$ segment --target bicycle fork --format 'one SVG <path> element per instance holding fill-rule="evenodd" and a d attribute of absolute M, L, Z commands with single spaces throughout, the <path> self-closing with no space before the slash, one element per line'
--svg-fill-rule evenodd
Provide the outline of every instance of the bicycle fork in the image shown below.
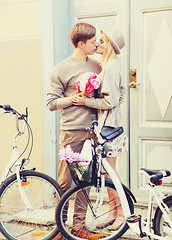
<path fill-rule="evenodd" d="M 31 211 L 35 210 L 34 209 L 30 203 L 26 195 L 26 193 L 24 187 L 22 185 L 22 181 L 20 175 L 20 167 L 18 164 L 16 167 L 16 173 L 18 186 L 21 197 L 27 209 L 27 210 Z"/>
<path fill-rule="evenodd" d="M 9 163 L 5 170 L 3 175 L 1 179 L 1 184 L 6 179 L 10 170 L 10 166 L 11 166 L 15 163 L 16 172 L 17 180 L 18 187 L 20 195 L 25 205 L 28 210 L 33 211 L 33 208 L 30 203 L 27 197 L 25 191 L 23 186 L 22 188 L 22 181 L 20 175 L 20 166 L 18 150 L 15 144 L 15 139 L 14 141 L 13 153 Z M 14 136 L 14 140 L 16 137 L 18 134 Z M 15 162 L 16 160 L 16 164 Z"/>
<path fill-rule="evenodd" d="M 99 211 L 100 210 L 103 203 L 104 196 L 105 184 L 105 174 L 100 173 L 101 181 L 101 188 L 98 184 L 98 189 L 96 190 L 100 192 L 99 193 L 94 207 L 94 211 L 96 212 L 96 215 L 98 215 Z"/>

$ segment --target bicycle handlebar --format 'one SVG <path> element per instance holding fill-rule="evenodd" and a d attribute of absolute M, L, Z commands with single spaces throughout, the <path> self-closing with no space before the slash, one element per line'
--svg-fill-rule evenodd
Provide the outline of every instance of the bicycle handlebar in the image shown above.
<path fill-rule="evenodd" d="M 96 126 L 98 126 L 98 122 L 95 114 L 94 113 L 91 117 L 92 119 L 92 123 L 93 127 Z"/>
<path fill-rule="evenodd" d="M 99 132 L 97 128 L 98 126 L 98 122 L 95 114 L 94 113 L 91 117 L 92 119 L 92 125 L 95 133 L 98 138 L 98 140 L 101 146 L 102 144 L 103 146 L 104 152 L 105 152 L 107 157 L 110 157 L 112 154 L 112 152 L 109 147 L 106 143 L 102 138 L 100 134 L 99 133 Z"/>
<path fill-rule="evenodd" d="M 25 147 L 23 151 L 19 156 L 16 161 L 23 156 L 23 155 L 26 151 L 30 144 L 30 149 L 28 155 L 28 157 L 24 159 L 29 159 L 30 156 L 32 151 L 33 145 L 33 135 L 32 130 L 27 120 L 28 120 L 28 110 L 26 107 L 26 113 L 24 114 L 20 114 L 17 110 L 13 109 L 10 105 L 0 105 L 0 108 L 4 109 L 6 112 L 4 113 L 11 113 L 15 115 L 16 117 L 16 124 L 17 132 L 13 137 L 13 144 L 16 148 L 16 144 L 15 141 L 16 137 L 20 136 L 25 133 L 25 129 L 27 126 L 28 135 L 28 139 Z M 22 130 L 20 130 L 19 121 L 19 120 L 23 120 L 23 125 Z M 24 161 L 21 165 L 21 168 L 24 164 Z"/>
<path fill-rule="evenodd" d="M 5 109 L 3 110 L 7 111 L 7 113 L 13 112 L 11 113 L 16 114 L 19 116 L 18 119 L 19 120 L 23 119 L 27 119 L 28 117 L 28 108 L 26 108 L 26 113 L 25 114 L 21 114 L 14 109 L 9 105 L 0 105 L 0 108 Z"/>

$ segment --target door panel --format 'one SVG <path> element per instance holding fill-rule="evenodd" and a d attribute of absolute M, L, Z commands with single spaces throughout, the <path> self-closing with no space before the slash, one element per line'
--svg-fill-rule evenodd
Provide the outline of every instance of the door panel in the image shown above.
<path fill-rule="evenodd" d="M 171 79 L 172 73 L 172 69 L 171 65 L 172 61 L 172 1 L 151 1 L 131 0 L 131 42 L 130 67 L 137 70 L 137 83 L 141 83 L 141 85 L 135 88 L 130 88 L 130 136 L 131 152 L 130 156 L 131 170 L 131 186 L 136 195 L 141 197 L 146 195 L 145 179 L 141 176 L 139 176 L 138 170 L 142 167 L 154 169 L 167 169 L 172 170 L 172 166 L 171 162 L 172 156 L 172 83 Z M 172 178 L 170 177 L 164 180 L 166 191 L 172 191 L 171 186 Z"/>

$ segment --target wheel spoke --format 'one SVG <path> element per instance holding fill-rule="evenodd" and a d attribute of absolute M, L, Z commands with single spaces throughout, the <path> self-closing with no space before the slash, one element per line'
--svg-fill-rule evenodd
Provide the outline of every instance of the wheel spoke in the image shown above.
<path fill-rule="evenodd" d="M 8 239 L 25 240 L 30 240 L 34 237 L 39 240 L 46 239 L 49 235 L 51 240 L 55 234 L 59 232 L 55 223 L 55 207 L 60 197 L 61 192 L 60 188 L 56 182 L 51 178 L 44 174 L 33 172 L 33 174 L 24 173 L 24 179 L 30 184 L 23 184 L 22 188 L 30 204 L 34 208 L 31 210 L 27 209 L 20 194 L 16 178 L 14 178 L 8 181 L 5 189 L 0 188 L 0 227 L 2 232 Z"/>

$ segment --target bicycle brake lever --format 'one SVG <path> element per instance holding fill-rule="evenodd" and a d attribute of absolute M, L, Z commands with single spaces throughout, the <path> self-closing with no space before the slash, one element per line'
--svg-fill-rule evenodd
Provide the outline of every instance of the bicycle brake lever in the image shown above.
<path fill-rule="evenodd" d="M 89 131 L 92 135 L 93 131 L 93 128 L 88 128 L 90 127 L 86 128 L 86 131 Z"/>
<path fill-rule="evenodd" d="M 22 120 L 26 118 L 27 121 L 28 115 L 28 108 L 26 108 L 26 114 L 22 114 L 19 118 L 18 116 L 18 120 Z"/>
<path fill-rule="evenodd" d="M 28 116 L 28 108 L 26 108 L 26 119 Z"/>

